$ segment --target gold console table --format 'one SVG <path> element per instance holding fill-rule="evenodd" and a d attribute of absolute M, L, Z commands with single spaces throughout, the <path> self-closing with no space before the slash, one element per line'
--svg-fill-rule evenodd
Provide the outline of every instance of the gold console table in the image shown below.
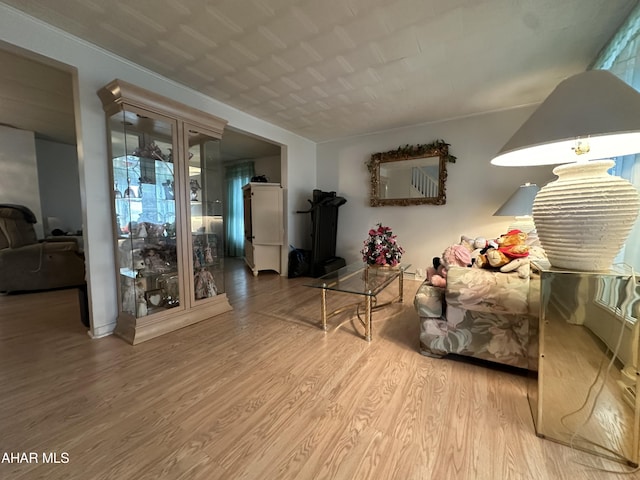
<path fill-rule="evenodd" d="M 630 268 L 625 265 L 615 265 L 607 272 L 589 272 L 569 271 L 552 267 L 548 263 L 534 262 L 534 274 L 530 283 L 532 305 L 539 304 L 539 322 L 530 322 L 531 333 L 528 396 L 537 435 L 599 456 L 635 467 L 639 462 L 640 418 L 640 402 L 636 394 L 640 385 L 638 370 L 638 327 L 636 326 L 639 310 L 640 288 Z"/>

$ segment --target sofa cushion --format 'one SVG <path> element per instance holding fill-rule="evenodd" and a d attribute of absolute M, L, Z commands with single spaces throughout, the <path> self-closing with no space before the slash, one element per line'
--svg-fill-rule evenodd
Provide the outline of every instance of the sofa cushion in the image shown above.
<path fill-rule="evenodd" d="M 33 226 L 22 219 L 6 218 L 0 218 L 0 230 L 4 236 L 8 243 L 8 247 L 13 248 L 18 248 L 27 245 L 37 243 L 37 237 Z"/>
<path fill-rule="evenodd" d="M 2 230 L 0 228 L 0 250 L 7 248 L 9 248 L 9 241 L 8 239 Z"/>
<path fill-rule="evenodd" d="M 500 313 L 523 314 L 528 313 L 529 278 L 522 279 L 515 272 L 509 273 L 504 273 L 475 268 L 453 267 L 448 270 L 447 276 L 446 297 L 447 304 L 466 310 Z"/>
<path fill-rule="evenodd" d="M 23 205 L 13 204 L 0 204 L 0 218 L 9 218 L 17 220 L 23 220 L 29 223 L 33 224 L 38 223 L 34 213 L 27 207 Z"/>

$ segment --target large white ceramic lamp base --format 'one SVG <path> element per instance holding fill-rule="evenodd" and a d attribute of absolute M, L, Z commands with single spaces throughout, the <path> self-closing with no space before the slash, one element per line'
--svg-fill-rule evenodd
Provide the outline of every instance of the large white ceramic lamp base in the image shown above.
<path fill-rule="evenodd" d="M 533 217 L 540 241 L 552 266 L 564 269 L 584 271 L 601 271 L 609 269 L 632 229 L 640 208 L 640 197 L 635 187 L 625 180 L 616 176 L 611 176 L 607 172 L 615 163 L 611 160 L 599 160 L 590 162 L 566 164 L 556 167 L 553 171 L 559 178 L 539 190 L 533 205 Z"/>

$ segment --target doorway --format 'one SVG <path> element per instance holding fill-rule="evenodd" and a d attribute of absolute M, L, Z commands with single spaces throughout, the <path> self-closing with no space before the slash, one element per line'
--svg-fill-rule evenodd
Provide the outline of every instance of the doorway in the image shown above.
<path fill-rule="evenodd" d="M 224 240 L 226 257 L 243 259 L 244 254 L 244 215 L 243 208 L 242 187 L 254 177 L 261 177 L 271 183 L 282 183 L 281 146 L 228 126 L 224 132 L 220 144 L 220 148 L 225 175 L 224 190 L 225 200 L 224 204 L 225 236 Z"/>
<path fill-rule="evenodd" d="M 42 304 L 39 326 L 46 325 L 47 333 L 74 332 L 85 336 L 88 323 L 86 300 L 86 288 L 82 284 L 85 277 L 83 262 L 83 225 L 75 121 L 73 68 L 69 66 L 7 44 L 0 44 L 0 61 L 4 67 L 0 80 L 0 130 L 3 138 L 0 144 L 0 203 L 19 205 L 31 211 L 37 222 L 32 226 L 38 240 L 62 236 L 68 254 L 47 254 L 45 259 L 59 258 L 43 266 L 43 253 L 35 254 L 35 262 L 28 254 L 24 254 L 25 262 L 45 270 L 60 262 L 75 272 L 77 288 L 70 288 L 55 275 L 43 274 L 37 279 L 45 279 L 36 286 L 27 279 L 24 285 L 7 284 L 7 291 L 19 290 L 24 293 L 2 297 L 3 307 L 13 304 Z M 46 322 L 61 299 L 67 299 L 73 315 L 60 317 L 60 322 Z M 47 288 L 47 291 L 31 292 L 34 288 Z M 35 320 L 28 325 L 36 328 Z"/>
<path fill-rule="evenodd" d="M 0 80 L 0 123 L 5 130 L 4 140 L 0 150 L 0 162 L 6 163 L 0 183 L 1 202 L 28 206 L 40 221 L 34 226 L 39 238 L 50 236 L 53 231 L 81 236 L 82 216 L 79 172 L 76 139 L 72 72 L 69 67 L 53 65 L 50 60 L 37 57 L 32 53 L 0 49 L 0 62 L 4 67 Z M 23 153 L 18 161 L 13 153 L 9 153 L 12 144 Z"/>

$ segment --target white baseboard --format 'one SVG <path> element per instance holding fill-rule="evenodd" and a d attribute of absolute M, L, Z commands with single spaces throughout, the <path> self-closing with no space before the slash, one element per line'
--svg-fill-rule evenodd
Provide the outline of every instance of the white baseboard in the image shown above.
<path fill-rule="evenodd" d="M 116 323 L 114 322 L 109 324 L 101 326 L 87 332 L 92 339 L 96 339 L 101 338 L 112 335 L 116 327 Z"/>

